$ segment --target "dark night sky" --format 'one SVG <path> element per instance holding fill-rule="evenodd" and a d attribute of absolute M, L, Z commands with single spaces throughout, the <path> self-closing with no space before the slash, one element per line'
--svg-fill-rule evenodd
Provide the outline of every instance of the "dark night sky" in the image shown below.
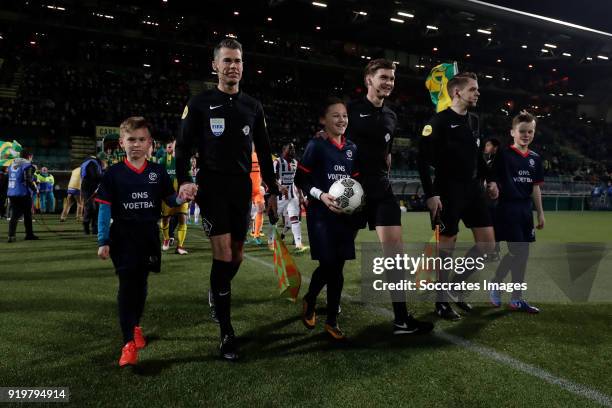
<path fill-rule="evenodd" d="M 482 0 L 487 2 L 523 11 L 537 14 L 573 23 L 608 32 L 612 32 L 612 0 Z"/>

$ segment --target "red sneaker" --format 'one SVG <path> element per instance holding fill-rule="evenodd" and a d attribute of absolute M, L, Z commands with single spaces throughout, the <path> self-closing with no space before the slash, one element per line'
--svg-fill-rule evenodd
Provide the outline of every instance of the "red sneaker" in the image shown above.
<path fill-rule="evenodd" d="M 123 349 L 122 347 L 122 352 L 121 356 L 119 360 L 119 367 L 123 367 L 127 365 L 136 365 L 138 361 L 138 350 L 133 340 L 129 342 L 124 345 Z"/>
<path fill-rule="evenodd" d="M 137 349 L 143 349 L 147 344 L 146 340 L 143 334 L 142 328 L 139 326 L 135 326 L 134 331 L 134 342 L 136 346 Z"/>

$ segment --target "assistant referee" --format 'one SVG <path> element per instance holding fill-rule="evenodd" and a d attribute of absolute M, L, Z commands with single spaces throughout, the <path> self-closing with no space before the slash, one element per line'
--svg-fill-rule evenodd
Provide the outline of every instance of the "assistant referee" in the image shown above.
<path fill-rule="evenodd" d="M 451 256 L 457 238 L 459 221 L 463 220 L 466 227 L 472 230 L 476 245 L 469 250 L 465 257 L 475 258 L 492 252 L 495 244 L 493 229 L 482 181 L 487 178 L 488 172 L 482 153 L 478 117 L 467 110 L 476 106 L 480 94 L 476 74 L 466 72 L 455 75 L 448 83 L 447 88 L 452 100 L 451 107 L 434 115 L 423 129 L 420 137 L 418 163 L 421 182 L 427 199 L 427 205 L 433 217 L 439 213 L 443 228 L 440 235 L 440 256 Z M 445 293 L 439 292 L 435 308 L 437 315 L 448 320 L 458 320 L 461 316 L 452 309 Z M 468 314 L 473 309 L 464 299 L 453 296 L 456 305 Z M 473 270 L 457 275 L 454 280 L 465 280 Z M 449 278 L 444 271 L 440 271 L 440 278 L 443 282 Z M 434 181 L 430 175 L 430 167 L 434 167 Z"/>
<path fill-rule="evenodd" d="M 205 91 L 190 100 L 183 112 L 181 130 L 175 146 L 177 177 L 179 186 L 179 196 L 186 200 L 195 197 L 201 209 L 203 227 L 211 241 L 213 257 L 210 279 L 210 284 L 221 332 L 220 353 L 223 359 L 234 360 L 238 358 L 235 339 L 230 317 L 231 295 L 231 281 L 236 274 L 243 258 L 243 247 L 250 220 L 251 196 L 251 156 L 253 143 L 258 154 L 262 177 L 272 196 L 270 204 L 275 214 L 278 189 L 273 169 L 270 146 L 263 108 L 260 102 L 239 90 L 239 84 L 243 72 L 242 45 L 234 39 L 224 39 L 214 49 L 213 70 L 218 74 L 218 86 L 214 89 Z M 197 150 L 199 154 L 200 170 L 194 185 L 189 174 L 190 158 Z"/>

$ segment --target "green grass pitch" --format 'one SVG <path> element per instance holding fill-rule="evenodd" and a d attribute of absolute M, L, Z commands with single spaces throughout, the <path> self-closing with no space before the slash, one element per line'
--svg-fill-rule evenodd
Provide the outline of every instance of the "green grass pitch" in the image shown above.
<path fill-rule="evenodd" d="M 24 243 L 20 223 L 17 244 L 0 243 L 0 386 L 70 386 L 72 406 L 172 407 L 177 406 L 313 406 L 373 407 L 378 406 L 450 407 L 595 406 L 612 404 L 612 304 L 543 305 L 541 315 L 529 316 L 478 305 L 475 315 L 455 323 L 437 322 L 436 331 L 443 335 L 393 338 L 388 311 L 351 300 L 359 298 L 359 261 L 347 262 L 345 295 L 340 323 L 351 340 L 345 345 L 332 344 L 323 333 L 321 321 L 313 332 L 307 332 L 299 320 L 299 306 L 279 297 L 271 268 L 272 254 L 264 247 L 247 247 L 247 258 L 233 284 L 233 319 L 243 357 L 237 364 L 218 360 L 218 328 L 209 318 L 205 299 L 211 260 L 210 248 L 200 229 L 190 226 L 186 244 L 191 254 L 182 257 L 169 252 L 163 256 L 163 273 L 150 275 L 149 294 L 143 324 L 150 345 L 140 353 L 140 366 L 123 369 L 116 367 L 122 342 L 116 314 L 116 280 L 111 263 L 97 260 L 95 238 L 82 236 L 75 221 L 61 224 L 51 217 L 37 218 L 34 230 L 43 240 Z M 537 235 L 540 242 L 606 242 L 611 239 L 612 213 L 578 212 L 547 213 L 547 227 Z M 423 213 L 404 214 L 403 227 L 406 242 L 426 242 L 430 236 L 428 217 Z M 304 276 L 310 276 L 315 263 L 306 255 L 294 257 Z M 418 304 L 413 309 L 420 318 L 435 320 L 430 305 Z M 374 234 L 361 230 L 358 242 L 375 242 Z M 536 373 L 552 376 L 560 381 L 546 381 Z M 575 384 L 583 391 L 599 396 L 591 398 L 575 390 Z M 470 234 L 462 231 L 460 240 L 470 240 Z M 1 229 L 6 233 L 7 221 L 0 221 Z M 460 341 L 450 342 L 445 335 Z"/>

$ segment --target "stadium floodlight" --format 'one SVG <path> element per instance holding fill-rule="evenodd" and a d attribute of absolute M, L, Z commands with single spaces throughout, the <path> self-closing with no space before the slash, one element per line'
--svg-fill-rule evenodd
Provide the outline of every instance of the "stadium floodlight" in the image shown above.
<path fill-rule="evenodd" d="M 271 22 L 273 19 L 270 17 L 268 17 L 267 20 L 269 22 Z"/>
<path fill-rule="evenodd" d="M 318 2 L 314 2 L 313 0 L 312 5 L 318 7 L 323 7 L 323 8 L 327 7 L 327 4 L 326 3 Z"/>
<path fill-rule="evenodd" d="M 321 30 L 321 27 L 320 26 L 316 26 L 315 29 L 317 30 Z"/>
<path fill-rule="evenodd" d="M 579 97 L 582 98 L 585 96 L 582 94 L 578 94 Z"/>
<path fill-rule="evenodd" d="M 485 78 L 489 79 L 493 79 L 493 76 L 489 75 L 485 75 Z"/>
<path fill-rule="evenodd" d="M 470 33 L 466 33 L 465 36 L 467 37 L 471 37 L 471 34 Z"/>
<path fill-rule="evenodd" d="M 143 67 L 148 68 L 152 67 L 151 66 L 150 64 L 145 63 L 144 62 Z"/>
<path fill-rule="evenodd" d="M 409 18 L 414 18 L 414 15 L 410 13 L 402 12 L 397 12 L 397 15 Z"/>
<path fill-rule="evenodd" d="M 571 53 L 563 52 L 562 55 L 566 57 L 571 57 L 572 55 Z"/>
<path fill-rule="evenodd" d="M 569 96 L 573 96 L 573 93 L 569 92 L 567 92 L 566 95 Z"/>
<path fill-rule="evenodd" d="M 431 25 L 427 25 L 426 27 L 427 29 L 437 31 L 439 28 L 436 26 Z"/>
<path fill-rule="evenodd" d="M 353 12 L 359 15 L 366 16 L 369 14 L 367 12 L 363 11 L 355 11 Z"/>
<path fill-rule="evenodd" d="M 310 47 L 306 46 L 300 46 L 300 49 L 306 50 L 310 50 Z"/>
<path fill-rule="evenodd" d="M 549 53 L 549 50 L 543 48 L 542 50 L 541 48 L 541 52 L 544 53 Z"/>
<path fill-rule="evenodd" d="M 477 29 L 477 32 L 483 34 L 487 35 L 491 35 L 492 31 L 490 30 L 481 29 Z"/>
<path fill-rule="evenodd" d="M 586 59 L 587 61 L 591 61 L 594 59 L 591 57 L 587 57 Z"/>
<path fill-rule="evenodd" d="M 390 18 L 390 21 L 397 23 L 402 23 L 402 25 L 405 21 L 401 19 L 395 18 Z"/>
<path fill-rule="evenodd" d="M 521 48 L 526 49 L 528 48 L 528 46 L 524 44 L 521 46 Z"/>
<path fill-rule="evenodd" d="M 234 13 L 233 14 L 237 16 L 239 15 L 239 11 L 234 11 Z"/>
<path fill-rule="evenodd" d="M 608 57 L 604 55 L 598 55 L 597 58 L 603 60 L 609 60 L 609 57 Z"/>
<path fill-rule="evenodd" d="M 93 12 L 95 13 L 91 13 L 95 16 L 102 18 L 110 19 L 114 19 L 114 16 L 110 15 L 100 14 L 102 13 L 97 13 Z"/>
<path fill-rule="evenodd" d="M 544 46 L 549 48 L 556 49 L 557 47 L 557 46 L 553 44 L 545 43 Z"/>
<path fill-rule="evenodd" d="M 66 9 L 64 7 L 51 5 L 46 5 L 45 7 L 49 9 L 61 11 L 65 11 Z"/>
<path fill-rule="evenodd" d="M 497 63 L 501 63 L 503 61 L 501 59 L 497 59 L 496 61 Z"/>

